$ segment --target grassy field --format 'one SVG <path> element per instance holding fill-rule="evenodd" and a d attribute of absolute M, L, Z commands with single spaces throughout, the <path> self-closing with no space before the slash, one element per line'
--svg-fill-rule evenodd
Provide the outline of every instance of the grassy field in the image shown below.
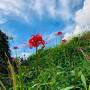
<path fill-rule="evenodd" d="M 85 33 L 81 36 L 75 37 L 71 40 L 66 42 L 67 43 L 60 44 L 56 46 L 51 48 L 39 49 L 37 54 L 35 54 L 31 56 L 27 59 L 27 61 L 18 62 L 18 73 L 15 74 L 13 71 L 12 66 L 10 68 L 9 66 L 11 73 L 11 78 L 13 82 L 12 82 L 10 86 L 6 86 L 2 83 L 4 82 L 0 82 L 1 88 L 1 90 L 37 90 L 90 90 L 90 32 L 86 33 Z M 10 66 L 10 62 L 9 65 Z"/>

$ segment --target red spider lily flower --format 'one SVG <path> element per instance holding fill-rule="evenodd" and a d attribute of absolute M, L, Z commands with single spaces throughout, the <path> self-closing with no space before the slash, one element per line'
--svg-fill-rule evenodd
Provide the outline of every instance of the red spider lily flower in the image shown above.
<path fill-rule="evenodd" d="M 36 48 L 36 52 L 37 60 L 36 58 L 37 68 L 37 75 L 38 73 L 38 55 L 37 57 L 38 49 L 38 48 L 41 44 L 43 47 L 42 48 L 46 47 L 45 46 L 45 42 L 40 34 L 35 34 L 37 35 L 34 35 L 29 39 L 28 44 L 30 48 L 35 47 Z"/>
<path fill-rule="evenodd" d="M 64 38 L 62 41 L 62 44 L 67 42 L 66 38 L 65 40 Z"/>
<path fill-rule="evenodd" d="M 18 49 L 18 46 L 14 46 L 13 48 L 14 50 Z"/>
<path fill-rule="evenodd" d="M 57 37 L 58 36 L 61 36 L 62 34 L 62 32 L 56 32 Z"/>
<path fill-rule="evenodd" d="M 28 44 L 30 48 L 35 47 L 37 48 L 38 46 L 43 45 L 44 47 L 45 43 L 45 42 L 40 34 L 35 34 L 37 35 L 34 35 L 29 39 Z"/>

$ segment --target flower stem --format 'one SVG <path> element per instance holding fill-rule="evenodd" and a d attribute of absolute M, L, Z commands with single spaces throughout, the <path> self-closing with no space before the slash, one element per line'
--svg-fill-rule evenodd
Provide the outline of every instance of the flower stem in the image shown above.
<path fill-rule="evenodd" d="M 38 75 L 38 47 L 36 47 L 36 69 Z"/>

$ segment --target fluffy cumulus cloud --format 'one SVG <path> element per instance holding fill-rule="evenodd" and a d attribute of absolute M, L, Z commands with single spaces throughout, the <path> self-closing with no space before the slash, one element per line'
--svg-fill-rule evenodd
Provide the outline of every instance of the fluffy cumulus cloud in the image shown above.
<path fill-rule="evenodd" d="M 90 31 L 90 0 L 85 0 L 84 3 L 84 4 L 82 8 L 83 9 L 81 9 L 78 11 L 76 13 L 74 19 L 75 17 L 75 21 L 76 25 L 75 23 L 75 30 L 74 28 L 73 33 L 69 33 L 69 35 L 67 32 L 64 38 L 68 38 L 66 37 L 71 38 L 73 36 L 80 34 L 86 31 Z"/>
<path fill-rule="evenodd" d="M 90 31 L 90 27 L 89 29 L 90 25 L 90 0 L 85 0 L 84 5 L 84 7 L 77 12 L 76 15 L 75 19 L 76 23 L 76 28 L 75 26 L 74 34 L 78 34 L 83 32 L 86 31 Z"/>
<path fill-rule="evenodd" d="M 86 25 L 84 26 L 89 25 L 90 25 L 90 0 L 85 0 L 84 5 L 84 7 L 76 13 L 75 21 L 76 21 L 78 25 Z"/>

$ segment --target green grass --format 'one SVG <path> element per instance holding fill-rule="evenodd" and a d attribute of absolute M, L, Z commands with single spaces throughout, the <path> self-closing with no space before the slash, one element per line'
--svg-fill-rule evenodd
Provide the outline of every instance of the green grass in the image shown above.
<path fill-rule="evenodd" d="M 56 47 L 43 49 L 38 50 L 38 73 L 37 75 L 37 70 L 36 55 L 33 55 L 28 58 L 28 60 L 23 62 L 18 68 L 19 73 L 17 74 L 16 75 L 17 82 L 16 89 L 19 90 L 90 90 L 90 32 L 86 33 L 85 32 L 82 36 L 74 37 L 73 39 L 68 42 L 64 44 L 57 45 Z M 11 89 L 6 89 L 9 90 L 13 90 Z"/>

